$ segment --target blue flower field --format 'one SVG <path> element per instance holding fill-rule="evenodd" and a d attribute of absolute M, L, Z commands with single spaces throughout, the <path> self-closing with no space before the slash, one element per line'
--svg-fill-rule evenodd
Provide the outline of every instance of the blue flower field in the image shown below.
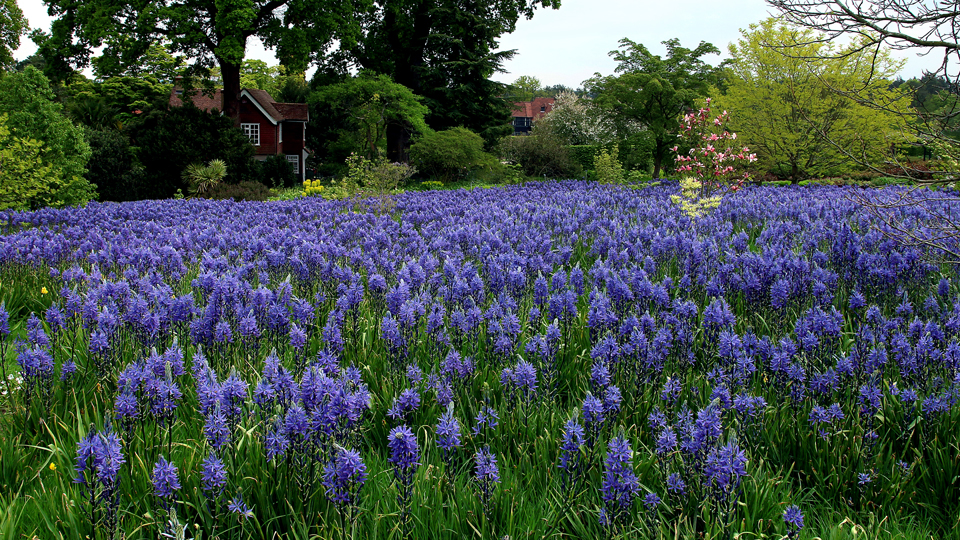
<path fill-rule="evenodd" d="M 194 199 L 97 204 L 81 208 L 0 213 L 0 348 L 4 362 L 0 425 L 0 536 L 6 538 L 285 538 L 298 539 L 477 538 L 960 538 L 960 285 L 956 266 L 936 262 L 938 254 L 899 244 L 851 196 L 850 187 L 743 188 L 707 216 L 691 221 L 669 199 L 679 188 L 671 182 L 637 189 L 571 181 L 482 189 L 404 193 L 391 203 L 311 198 L 280 202 L 240 203 Z M 960 197 L 944 190 L 936 200 L 893 210 L 919 235 L 935 235 L 936 214 L 960 221 Z M 893 200 L 906 188 L 886 188 L 873 194 Z"/>

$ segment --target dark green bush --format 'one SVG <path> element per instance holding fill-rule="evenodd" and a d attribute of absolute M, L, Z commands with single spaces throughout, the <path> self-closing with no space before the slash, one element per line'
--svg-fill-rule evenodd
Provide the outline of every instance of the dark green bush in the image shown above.
<path fill-rule="evenodd" d="M 258 168 L 253 158 L 254 151 L 248 140 L 230 118 L 216 114 L 208 113 L 190 105 L 166 110 L 154 110 L 129 125 L 131 143 L 138 148 L 137 155 L 143 168 L 143 176 L 132 198 L 136 199 L 171 198 L 179 189 L 188 192 L 188 187 L 182 177 L 183 170 L 191 163 L 207 163 L 213 159 L 223 160 L 227 166 L 226 182 L 233 184 L 257 179 Z"/>
<path fill-rule="evenodd" d="M 579 165 L 585 172 L 593 169 L 594 159 L 597 153 L 602 147 L 599 145 L 572 145 L 568 147 L 571 159 Z"/>
<path fill-rule="evenodd" d="M 432 132 L 425 134 L 411 146 L 409 153 L 411 165 L 415 166 L 422 174 L 446 183 L 464 178 L 470 171 L 484 166 L 491 167 L 497 159 L 484 151 L 484 139 L 466 128 L 458 127 L 442 131 Z"/>
<path fill-rule="evenodd" d="M 205 198 L 219 200 L 232 199 L 236 201 L 266 201 L 271 195 L 269 188 L 259 182 L 253 181 L 245 181 L 238 184 L 233 184 L 221 183 L 209 188 L 205 194 Z"/>
<path fill-rule="evenodd" d="M 283 156 L 278 155 L 276 156 L 271 156 L 262 161 L 258 162 L 259 168 L 259 182 L 267 186 L 275 188 L 286 188 L 293 187 L 297 182 L 297 177 L 294 172 L 292 164 Z"/>
<path fill-rule="evenodd" d="M 141 180 L 143 171 L 136 159 L 134 150 L 130 145 L 128 137 L 123 133 L 115 129 L 97 130 L 87 127 L 85 135 L 92 152 L 91 157 L 87 164 L 87 170 L 85 177 L 89 182 L 97 186 L 99 201 L 134 201 Z"/>
<path fill-rule="evenodd" d="M 499 149 L 500 158 L 519 165 L 527 176 L 557 178 L 573 178 L 582 174 L 583 168 L 578 162 L 573 159 L 568 146 L 564 145 L 560 139 L 548 133 L 539 133 L 534 129 L 533 135 L 523 136 L 509 136 L 502 139 Z"/>

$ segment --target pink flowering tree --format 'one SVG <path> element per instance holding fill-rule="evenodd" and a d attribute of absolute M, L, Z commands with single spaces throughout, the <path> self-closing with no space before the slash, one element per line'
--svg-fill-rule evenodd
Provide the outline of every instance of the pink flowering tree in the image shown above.
<path fill-rule="evenodd" d="M 724 126 L 730 114 L 726 111 L 712 118 L 709 97 L 704 107 L 695 112 L 690 112 L 682 117 L 680 137 L 689 141 L 691 147 L 686 155 L 678 153 L 678 145 L 671 148 L 676 154 L 677 171 L 696 184 L 697 197 L 705 198 L 715 195 L 721 195 L 727 191 L 735 191 L 751 178 L 745 168 L 746 164 L 756 161 L 756 154 L 752 154 L 746 146 L 736 147 L 737 135 L 726 130 Z"/>

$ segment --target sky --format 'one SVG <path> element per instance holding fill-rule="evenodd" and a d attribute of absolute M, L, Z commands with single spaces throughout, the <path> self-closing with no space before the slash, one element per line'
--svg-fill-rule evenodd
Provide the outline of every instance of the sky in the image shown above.
<path fill-rule="evenodd" d="M 544 86 L 561 84 L 575 89 L 596 73 L 608 75 L 613 73 L 616 63 L 607 53 L 618 48 L 620 39 L 627 38 L 647 46 L 654 55 L 665 55 L 666 50 L 662 42 L 676 37 L 682 46 L 692 49 L 704 40 L 718 47 L 724 54 L 703 56 L 704 61 L 715 64 L 727 57 L 727 45 L 740 37 L 740 31 L 774 13 L 763 0 L 562 0 L 560 9 L 538 9 L 531 20 L 519 19 L 515 32 L 501 36 L 500 49 L 516 49 L 516 57 L 503 65 L 507 73 L 497 73 L 493 79 L 509 83 L 524 75 L 536 77 Z M 895 57 L 907 59 L 907 64 L 901 74 L 904 78 L 920 76 L 924 69 L 934 69 L 940 64 L 936 56 L 920 57 L 914 52 L 895 52 Z M 51 20 L 41 0 L 19 0 L 19 5 L 30 22 L 31 28 L 49 29 Z M 265 50 L 259 40 L 249 40 L 246 57 L 260 59 L 272 65 L 278 63 L 271 51 Z M 13 56 L 20 61 L 35 52 L 36 48 L 27 37 Z"/>

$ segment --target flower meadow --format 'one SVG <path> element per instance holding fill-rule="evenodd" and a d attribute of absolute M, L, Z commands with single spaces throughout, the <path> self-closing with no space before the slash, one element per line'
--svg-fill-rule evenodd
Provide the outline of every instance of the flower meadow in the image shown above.
<path fill-rule="evenodd" d="M 744 188 L 695 221 L 669 201 L 679 188 L 668 182 L 638 190 L 579 182 L 540 182 L 511 187 L 401 194 L 390 207 L 316 198 L 266 203 L 195 200 L 150 201 L 0 215 L 0 332 L 5 382 L 18 378 L 0 401 L 0 535 L 6 538 L 605 538 L 670 538 L 957 537 L 960 526 L 960 299 L 956 269 L 894 242 L 838 187 Z M 931 207 L 896 209 L 919 232 L 929 225 Z M 927 204 L 960 220 L 960 200 L 949 194 Z M 894 198 L 899 187 L 875 193 Z"/>

